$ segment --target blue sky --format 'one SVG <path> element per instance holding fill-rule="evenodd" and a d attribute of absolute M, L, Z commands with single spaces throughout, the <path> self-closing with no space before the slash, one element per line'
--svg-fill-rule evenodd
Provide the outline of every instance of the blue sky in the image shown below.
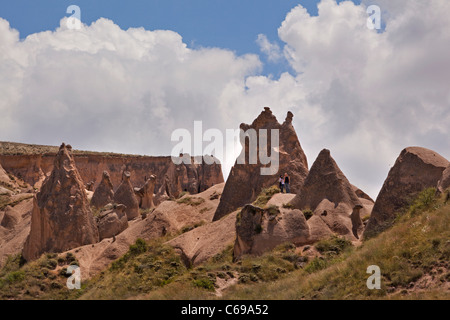
<path fill-rule="evenodd" d="M 258 34 L 265 34 L 270 42 L 279 42 L 277 32 L 278 28 L 290 10 L 299 4 L 305 7 L 311 15 L 317 15 L 317 6 L 318 0 L 171 0 L 134 0 L 130 1 L 116 0 L 86 0 L 82 1 L 66 0 L 47 0 L 41 1 L 15 0 L 1 5 L 0 16 L 10 22 L 11 26 L 19 31 L 22 39 L 33 33 L 58 28 L 61 17 L 70 16 L 66 12 L 68 5 L 78 5 L 81 9 L 81 21 L 88 25 L 102 17 L 112 20 L 123 29 L 131 27 L 143 27 L 148 30 L 162 29 L 173 30 L 180 34 L 186 44 L 190 47 L 217 47 L 229 49 L 240 55 L 248 53 L 261 53 L 256 42 Z M 264 63 L 264 74 L 272 73 L 276 78 L 284 71 L 290 71 L 288 64 L 282 61 L 274 64 L 266 60 L 265 56 L 261 54 L 261 58 Z M 359 4 L 361 0 L 355 0 Z"/>

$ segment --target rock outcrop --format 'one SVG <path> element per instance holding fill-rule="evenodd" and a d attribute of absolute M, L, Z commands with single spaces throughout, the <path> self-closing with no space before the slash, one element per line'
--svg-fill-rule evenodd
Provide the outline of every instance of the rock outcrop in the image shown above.
<path fill-rule="evenodd" d="M 312 166 L 308 176 L 301 190 L 290 203 L 294 208 L 302 210 L 310 210 L 327 225 L 332 232 L 339 235 L 346 236 L 351 240 L 354 240 L 352 231 L 353 227 L 352 221 L 350 217 L 356 206 L 362 206 L 369 202 L 365 198 L 363 202 L 357 195 L 354 188 L 340 169 L 332 157 L 329 150 L 325 149 L 321 152 Z"/>
<path fill-rule="evenodd" d="M 76 168 L 74 160 L 71 152 L 72 148 L 68 145 L 62 144 L 58 153 L 54 161 L 54 166 L 50 176 L 45 181 L 39 193 L 35 196 L 32 213 L 30 233 L 25 243 L 23 251 L 23 255 L 26 260 L 32 260 L 38 258 L 43 252 L 62 252 L 77 247 L 98 242 L 99 238 L 97 229 L 88 202 L 83 182 Z"/>
<path fill-rule="evenodd" d="M 112 182 L 111 182 L 109 173 L 107 171 L 103 171 L 102 179 L 100 183 L 97 188 L 96 188 L 91 200 L 91 206 L 92 206 L 98 209 L 103 207 L 109 203 L 112 203 L 114 198 L 114 188 Z"/>
<path fill-rule="evenodd" d="M 153 200 L 155 185 L 156 181 L 156 177 L 155 175 L 151 175 L 146 181 L 143 187 L 139 188 L 135 191 L 135 193 L 139 200 L 139 207 L 143 209 L 150 209 L 155 207 Z"/>
<path fill-rule="evenodd" d="M 234 259 L 239 259 L 245 254 L 252 254 L 259 255 L 274 248 L 282 243 L 289 242 L 299 245 L 307 244 L 310 236 L 310 231 L 305 217 L 300 210 L 293 210 L 275 207 L 275 206 L 264 209 L 250 205 L 246 205 L 237 216 L 236 221 L 236 239 L 233 253 Z"/>
<path fill-rule="evenodd" d="M 450 188 L 450 164 L 443 173 L 443 174 L 439 182 L 437 187 L 440 192 L 444 192 L 446 189 Z"/>
<path fill-rule="evenodd" d="M 314 211 L 325 198 L 337 206 L 340 203 L 348 203 L 352 208 L 356 205 L 361 203 L 353 188 L 332 157 L 329 150 L 323 149 L 312 166 L 308 176 L 302 188 L 295 198 L 290 202 L 294 207 L 301 210 L 308 209 Z"/>
<path fill-rule="evenodd" d="M 3 217 L 1 221 L 0 226 L 1 226 L 7 229 L 12 229 L 17 225 L 20 220 L 20 213 L 18 212 L 13 208 L 9 206 L 7 206 Z"/>
<path fill-rule="evenodd" d="M 444 171 L 448 166 L 449 162 L 439 154 L 431 150 L 418 147 L 410 147 L 403 150 L 390 171 L 377 198 L 370 218 L 367 226 L 364 232 L 364 237 L 369 238 L 383 231 L 392 225 L 392 223 L 401 209 L 410 203 L 417 194 L 423 190 L 430 187 L 435 187 L 441 178 Z"/>
<path fill-rule="evenodd" d="M 111 204 L 112 208 L 100 213 L 100 214 L 97 218 L 97 223 L 99 234 L 100 241 L 106 238 L 110 238 L 116 236 L 128 228 L 128 219 L 126 213 L 126 206 L 120 204 L 112 206 Z"/>
<path fill-rule="evenodd" d="M 115 191 L 113 201 L 117 204 L 122 204 L 126 206 L 125 212 L 129 220 L 139 217 L 139 204 L 138 200 L 135 195 L 134 189 L 131 183 L 130 179 L 131 175 L 129 171 L 123 171 L 123 179 L 117 190 Z"/>
<path fill-rule="evenodd" d="M 0 187 L 2 183 L 3 184 L 8 184 L 10 183 L 10 179 L 7 173 L 1 165 L 0 163 Z"/>
<path fill-rule="evenodd" d="M 261 164 L 259 157 L 256 164 L 249 164 L 250 148 L 248 140 L 243 147 L 241 156 L 245 156 L 245 164 L 239 164 L 237 160 L 231 171 L 227 180 L 220 204 L 216 211 L 214 220 L 217 220 L 243 206 L 254 201 L 263 188 L 269 187 L 278 183 L 279 176 L 288 173 L 290 176 L 291 193 L 295 193 L 299 192 L 308 173 L 308 167 L 306 155 L 304 153 L 292 124 L 293 114 L 289 111 L 284 123 L 280 124 L 269 108 L 265 108 L 265 110 L 255 119 L 251 125 L 241 124 L 239 128 L 245 132 L 250 129 L 256 130 L 257 136 L 259 141 L 260 129 L 267 129 L 268 133 L 267 149 L 272 153 L 277 153 L 279 157 L 279 166 L 278 171 L 271 175 L 261 175 L 261 168 L 266 168 L 270 166 Z M 269 131 L 275 129 L 279 130 L 279 146 L 271 146 Z"/>
<path fill-rule="evenodd" d="M 74 150 L 73 153 L 76 165 L 82 179 L 86 183 L 95 181 L 94 189 L 101 183 L 103 171 L 109 171 L 111 181 L 115 187 L 121 183 L 123 170 L 128 171 L 132 174 L 131 183 L 135 186 L 142 186 L 145 182 L 145 176 L 149 176 L 150 172 L 156 176 L 155 190 L 159 190 L 164 182 L 167 174 L 171 185 L 178 185 L 174 182 L 173 167 L 180 168 L 178 193 L 186 190 L 192 194 L 201 192 L 217 184 L 224 182 L 220 163 L 208 165 L 201 159 L 197 159 L 197 163 L 194 163 L 194 157 L 189 156 L 190 164 L 174 165 L 171 156 L 161 156 L 157 157 L 91 152 Z M 52 171 L 53 163 L 58 147 L 39 146 L 5 142 L 0 142 L 0 162 L 6 171 L 32 185 L 39 187 L 45 176 Z"/>

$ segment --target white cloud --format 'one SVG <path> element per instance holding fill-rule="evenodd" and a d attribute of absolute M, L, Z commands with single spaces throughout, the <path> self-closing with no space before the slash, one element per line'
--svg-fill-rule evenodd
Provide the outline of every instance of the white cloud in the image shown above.
<path fill-rule="evenodd" d="M 267 36 L 263 34 L 259 34 L 256 41 L 262 52 L 267 55 L 269 61 L 274 62 L 278 62 L 281 58 L 282 60 L 283 56 L 279 46 L 277 43 L 272 43 L 268 40 Z"/>
<path fill-rule="evenodd" d="M 338 4 L 333 0 L 321 0 L 318 16 L 310 16 L 302 6 L 298 6 L 288 13 L 277 33 L 285 45 L 281 48 L 261 34 L 258 38 L 261 51 L 271 59 L 278 59 L 281 53 L 289 62 L 295 74 L 283 73 L 279 79 L 259 75 L 262 65 L 257 55 L 236 56 L 232 51 L 217 49 L 190 49 L 184 44 L 180 35 L 172 31 L 122 30 L 110 20 L 101 19 L 79 31 L 67 30 L 64 18 L 58 31 L 37 33 L 20 42 L 18 33 L 10 28 L 6 20 L 0 20 L 0 134 L 2 140 L 57 144 L 64 140 L 79 148 L 150 154 L 170 154 L 170 133 L 177 128 L 193 129 L 193 120 L 204 120 L 203 128 L 238 128 L 241 122 L 251 123 L 264 106 L 269 106 L 282 122 L 288 110 L 294 111 L 294 125 L 311 165 L 322 148 L 329 148 L 349 180 L 376 197 L 381 185 L 399 153 L 405 146 L 416 145 L 431 148 L 450 159 L 450 95 L 448 89 L 450 82 L 450 19 L 450 1 L 434 0 L 364 1 L 360 6 L 346 0 Z M 386 29 L 381 34 L 366 28 L 366 5 L 374 3 L 381 7 Z"/>

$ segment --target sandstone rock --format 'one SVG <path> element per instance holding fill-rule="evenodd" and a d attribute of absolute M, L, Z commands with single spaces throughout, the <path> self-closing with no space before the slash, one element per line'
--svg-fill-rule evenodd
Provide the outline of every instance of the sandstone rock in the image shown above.
<path fill-rule="evenodd" d="M 145 209 L 150 209 L 154 207 L 153 199 L 156 180 L 156 176 L 151 174 L 150 178 L 146 179 L 146 181 L 143 187 L 136 190 L 135 189 L 135 194 L 138 196 L 139 200 L 139 204 L 140 208 Z"/>
<path fill-rule="evenodd" d="M 355 193 L 358 197 L 358 198 L 367 200 L 373 203 L 374 203 L 374 200 L 367 194 L 359 188 L 353 185 L 352 186 L 352 187 Z"/>
<path fill-rule="evenodd" d="M 236 221 L 236 239 L 233 254 L 235 259 L 239 259 L 245 254 L 252 254 L 259 255 L 274 248 L 279 245 L 286 242 L 291 242 L 297 245 L 307 244 L 310 236 L 309 227 L 303 213 L 299 210 L 293 210 L 281 208 L 271 207 L 264 209 L 250 205 L 246 205 L 237 216 Z"/>
<path fill-rule="evenodd" d="M 249 164 L 249 142 L 244 146 L 242 152 L 246 159 L 246 164 L 238 164 L 237 161 L 231 170 L 224 189 L 219 206 L 216 211 L 214 220 L 217 220 L 240 207 L 254 201 L 263 188 L 269 187 L 273 185 L 278 185 L 279 176 L 288 173 L 290 177 L 291 192 L 295 193 L 299 192 L 308 173 L 308 167 L 307 160 L 292 124 L 293 113 L 289 112 L 284 123 L 280 124 L 269 108 L 266 108 L 254 121 L 251 125 L 241 124 L 240 128 L 245 132 L 250 129 L 256 130 L 258 138 L 260 129 L 279 129 L 279 148 L 271 146 L 270 137 L 268 140 L 268 150 L 279 153 L 279 170 L 272 175 L 262 175 L 260 169 L 269 165 L 262 165 L 259 160 L 257 164 Z"/>
<path fill-rule="evenodd" d="M 23 255 L 26 260 L 32 260 L 38 258 L 43 252 L 62 252 L 80 246 L 98 242 L 98 231 L 93 218 L 88 202 L 84 187 L 84 184 L 76 168 L 74 160 L 69 148 L 62 144 L 54 162 L 54 167 L 52 173 L 45 181 L 39 193 L 35 196 L 34 201 L 31 222 L 31 229 L 23 250 Z"/>
<path fill-rule="evenodd" d="M 124 170 L 123 174 L 123 178 L 122 182 L 119 186 L 114 195 L 114 202 L 118 204 L 122 204 L 126 206 L 126 210 L 125 211 L 129 221 L 139 216 L 139 203 L 135 195 L 133 186 L 131 185 L 130 176 L 130 172 Z"/>
<path fill-rule="evenodd" d="M 168 242 L 169 245 L 173 246 L 180 255 L 184 263 L 187 267 L 196 266 L 218 254 L 219 254 L 235 241 L 236 233 L 235 228 L 236 212 L 235 212 L 220 220 L 201 226 L 183 234 Z"/>
<path fill-rule="evenodd" d="M 360 212 L 363 207 L 362 205 L 356 205 L 353 209 L 353 211 L 351 215 L 352 228 L 352 232 L 355 237 L 355 238 L 359 239 L 359 235 L 362 233 L 363 229 L 363 223 L 361 219 Z"/>
<path fill-rule="evenodd" d="M 86 190 L 89 191 L 94 191 L 94 189 L 95 181 L 92 181 L 86 184 Z"/>
<path fill-rule="evenodd" d="M 110 238 L 119 234 L 128 228 L 128 220 L 127 216 L 125 212 L 127 207 L 123 205 L 116 205 L 114 209 L 103 211 L 97 218 L 97 223 L 99 231 L 99 235 L 100 241 L 106 238 Z"/>
<path fill-rule="evenodd" d="M 329 150 L 324 149 L 320 153 L 318 157 L 311 168 L 310 172 L 301 190 L 291 202 L 294 207 L 301 210 L 308 209 L 314 211 L 321 202 L 326 199 L 335 204 L 336 207 L 339 203 L 344 203 L 348 204 L 353 208 L 356 204 L 361 204 L 359 198 L 355 193 L 352 186 L 347 179 L 331 156 Z"/>
<path fill-rule="evenodd" d="M 103 171 L 109 171 L 110 179 L 114 186 L 118 186 L 122 180 L 122 171 L 129 171 L 131 175 L 131 183 L 136 186 L 142 186 L 145 182 L 145 177 L 150 172 L 156 176 L 155 190 L 159 191 L 164 182 L 164 178 L 167 173 L 170 180 L 170 184 L 174 189 L 179 187 L 178 193 L 187 190 L 192 194 L 201 192 L 217 184 L 224 182 L 220 162 L 208 166 L 201 158 L 197 165 L 190 156 L 190 164 L 186 165 L 182 164 L 177 166 L 174 165 L 170 156 L 157 156 L 159 157 L 116 154 L 112 153 L 104 154 L 93 152 L 82 152 L 74 151 L 74 156 L 77 168 L 84 182 L 95 181 L 94 189 L 101 183 Z M 31 184 L 40 187 L 39 183 L 45 179 L 45 175 L 52 171 L 53 163 L 58 147 L 26 145 L 16 143 L 0 142 L 0 162 L 5 170 Z M 180 168 L 179 186 L 174 179 L 174 168 Z"/>
<path fill-rule="evenodd" d="M 438 184 L 438 187 L 437 187 L 440 192 L 444 192 L 446 189 L 450 188 L 450 164 L 443 173 L 443 174 Z"/>
<path fill-rule="evenodd" d="M 4 183 L 9 184 L 11 181 L 7 173 L 4 169 L 0 163 L 0 183 Z"/>
<path fill-rule="evenodd" d="M 9 206 L 7 206 L 2 220 L 0 224 L 3 227 L 7 229 L 12 229 L 17 225 L 20 220 L 20 213 L 18 212 L 13 208 Z"/>
<path fill-rule="evenodd" d="M 377 198 L 370 218 L 367 226 L 364 232 L 364 237 L 369 238 L 383 231 L 391 226 L 399 211 L 411 201 L 418 193 L 427 188 L 431 187 L 435 187 L 442 176 L 443 171 L 448 167 L 449 163 L 446 159 L 434 151 L 418 147 L 410 147 L 403 150 L 390 171 Z"/>
<path fill-rule="evenodd" d="M 98 209 L 103 207 L 107 204 L 113 202 L 114 196 L 114 190 L 113 185 L 111 182 L 109 173 L 107 171 L 103 171 L 102 179 L 98 187 L 97 187 L 91 200 L 91 206 L 92 206 Z"/>

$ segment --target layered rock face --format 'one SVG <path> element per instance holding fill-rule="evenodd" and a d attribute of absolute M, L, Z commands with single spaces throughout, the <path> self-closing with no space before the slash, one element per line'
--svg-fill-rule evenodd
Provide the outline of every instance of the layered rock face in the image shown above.
<path fill-rule="evenodd" d="M 163 184 L 167 175 L 170 184 L 176 187 L 179 193 L 186 190 L 193 194 L 201 192 L 224 181 L 220 164 L 208 165 L 198 158 L 199 164 L 194 163 L 194 158 L 189 156 L 191 164 L 174 165 L 171 157 L 159 157 L 124 155 L 110 153 L 106 154 L 102 153 L 79 151 L 73 151 L 75 162 L 82 179 L 86 183 L 94 181 L 94 190 L 102 180 L 103 171 L 109 171 L 111 182 L 116 186 L 121 183 L 123 170 L 128 171 L 132 173 L 131 183 L 136 186 L 142 186 L 145 182 L 145 177 L 154 174 L 156 178 L 155 190 L 159 190 Z M 30 184 L 38 187 L 53 168 L 53 163 L 58 147 L 31 146 L 13 143 L 0 142 L 0 162 L 6 171 Z M 175 174 L 174 167 L 179 169 L 179 185 L 175 182 Z"/>
<path fill-rule="evenodd" d="M 410 147 L 403 150 L 390 171 L 376 200 L 375 205 L 364 234 L 364 238 L 369 238 L 383 231 L 391 226 L 399 211 L 413 200 L 416 195 L 423 190 L 430 187 L 435 187 L 441 178 L 444 171 L 448 166 L 449 162 L 439 154 L 431 150 L 418 147 Z"/>
<path fill-rule="evenodd" d="M 331 231 L 339 235 L 346 236 L 350 239 L 358 238 L 358 232 L 361 233 L 362 221 L 360 226 L 358 219 L 359 212 L 368 201 L 371 205 L 370 201 L 364 198 L 360 198 L 356 193 L 357 188 L 351 185 L 332 157 L 328 149 L 322 150 L 314 163 L 304 184 L 300 191 L 290 203 L 294 208 L 302 210 L 311 210 L 316 218 L 310 222 L 314 223 L 317 222 L 318 227 L 323 221 Z M 361 197 L 365 197 L 365 193 L 361 192 Z M 314 221 L 320 217 L 321 222 Z M 353 220 L 351 217 L 353 212 Z M 356 229 L 356 232 L 352 231 Z"/>
<path fill-rule="evenodd" d="M 126 206 L 119 204 L 112 208 L 101 213 L 97 218 L 97 222 L 99 234 L 100 241 L 106 238 L 110 238 L 119 234 L 128 228 L 128 219 L 126 213 Z"/>
<path fill-rule="evenodd" d="M 96 189 L 92 197 L 91 202 L 91 206 L 93 206 L 98 209 L 103 207 L 109 203 L 112 203 L 114 198 L 114 188 L 112 182 L 111 182 L 109 173 L 107 171 L 103 171 L 102 179 L 100 183 Z"/>
<path fill-rule="evenodd" d="M 307 158 L 303 151 L 295 131 L 292 125 L 293 114 L 289 111 L 284 123 L 280 124 L 269 108 L 265 108 L 265 110 L 255 119 L 251 125 L 241 124 L 240 128 L 245 132 L 250 129 L 256 130 L 257 136 L 259 141 L 260 129 L 268 129 L 268 134 L 267 149 L 279 154 L 279 167 L 278 171 L 272 175 L 261 175 L 261 169 L 270 165 L 262 165 L 258 156 L 257 164 L 249 164 L 250 152 L 250 146 L 248 140 L 243 148 L 242 152 L 246 159 L 245 164 L 240 164 L 236 161 L 227 180 L 221 200 L 215 214 L 214 220 L 217 220 L 237 209 L 237 208 L 254 201 L 263 188 L 269 187 L 278 183 L 279 176 L 287 173 L 290 177 L 291 192 L 295 193 L 299 192 L 308 173 L 308 169 Z M 279 129 L 279 147 L 271 146 L 270 129 Z M 259 155 L 259 144 L 257 150 Z"/>
<path fill-rule="evenodd" d="M 237 216 L 236 221 L 236 239 L 233 253 L 234 259 L 239 259 L 245 254 L 253 254 L 258 255 L 270 250 L 283 243 L 287 242 L 291 242 L 297 245 L 307 244 L 310 236 L 310 231 L 305 217 L 300 210 L 278 209 L 272 208 L 264 209 L 250 205 L 246 205 Z"/>
<path fill-rule="evenodd" d="M 439 182 L 438 183 L 438 189 L 440 192 L 444 192 L 446 189 L 450 188 L 450 164 L 443 173 L 443 174 Z"/>
<path fill-rule="evenodd" d="M 139 217 L 139 204 L 138 200 L 135 195 L 134 189 L 131 183 L 130 179 L 131 175 L 129 171 L 123 171 L 123 178 L 122 182 L 117 189 L 114 194 L 114 202 L 118 204 L 122 204 L 126 206 L 125 212 L 129 220 Z"/>
<path fill-rule="evenodd" d="M 32 260 L 38 258 L 43 252 L 62 252 L 77 247 L 98 242 L 99 238 L 97 227 L 94 221 L 92 213 L 90 209 L 82 179 L 76 168 L 75 164 L 71 151 L 71 147 L 63 144 L 60 149 L 54 161 L 53 169 L 50 175 L 43 184 L 41 190 L 34 199 L 31 221 L 31 229 L 23 250 L 23 255 L 26 260 Z"/>

